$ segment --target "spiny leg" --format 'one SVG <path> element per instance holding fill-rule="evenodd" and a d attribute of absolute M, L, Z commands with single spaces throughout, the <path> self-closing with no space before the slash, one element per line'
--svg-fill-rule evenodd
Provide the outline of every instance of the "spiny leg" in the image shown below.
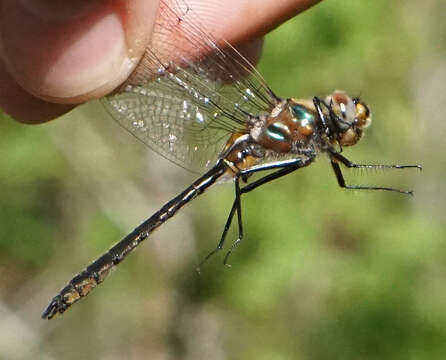
<path fill-rule="evenodd" d="M 233 251 L 240 243 L 243 239 L 243 233 L 241 213 L 241 194 L 247 193 L 262 185 L 286 175 L 301 168 L 309 165 L 314 159 L 316 155 L 314 151 L 309 158 L 305 159 L 295 159 L 290 163 L 286 164 L 286 166 L 281 169 L 277 171 L 267 175 L 259 179 L 252 183 L 245 186 L 241 189 L 239 189 L 239 200 L 237 203 L 237 198 L 234 202 L 233 207 L 238 203 L 237 213 L 238 213 L 239 232 L 239 236 L 236 241 L 232 244 L 230 248 L 226 254 L 224 260 L 224 265 L 231 266 L 226 262 Z M 262 171 L 278 167 L 275 165 L 271 165 L 265 164 L 265 167 L 256 169 L 255 170 L 251 169 L 245 170 L 247 171 L 241 174 L 246 175 L 253 172 Z"/>
<path fill-rule="evenodd" d="M 223 264 L 229 266 L 230 266 L 227 261 L 232 252 L 237 245 L 242 241 L 243 237 L 243 228 L 241 210 L 241 192 L 239 182 L 239 177 L 235 177 L 235 191 L 236 195 L 233 207 L 235 204 L 236 208 L 238 225 L 238 237 L 227 252 L 224 258 Z M 226 238 L 226 233 L 225 236 Z"/>
<path fill-rule="evenodd" d="M 280 169 L 259 179 L 239 189 L 240 193 L 240 200 L 242 194 L 247 193 L 262 185 L 279 178 L 308 165 L 314 160 L 316 154 L 314 153 L 307 158 L 302 159 L 302 158 L 267 164 L 260 166 L 247 169 L 240 172 L 239 176 L 248 175 L 252 173 L 274 169 Z M 199 271 L 201 267 L 209 258 L 222 249 L 234 215 L 237 210 L 237 195 L 227 219 L 227 220 L 219 243 L 215 249 L 206 256 L 196 269 Z M 242 223 L 241 212 L 240 210 L 239 223 L 239 239 L 240 237 L 240 228 Z M 234 243 L 231 247 L 230 253 L 236 245 Z M 228 254 L 225 255 L 225 263 L 227 262 Z M 241 241 L 236 241 L 237 245 Z M 243 230 L 242 232 L 242 238 L 243 236 Z"/>
<path fill-rule="evenodd" d="M 367 186 L 363 186 L 347 185 L 346 183 L 340 167 L 338 161 L 344 165 L 349 168 L 357 168 L 380 169 L 395 169 L 416 168 L 422 171 L 422 167 L 419 165 L 396 165 L 364 164 L 356 164 L 352 162 L 340 154 L 335 152 L 331 152 L 331 164 L 338 182 L 339 186 L 346 189 L 363 190 L 375 190 L 390 191 L 408 195 L 413 195 L 413 191 L 407 191 L 399 189 L 388 187 Z"/>
<path fill-rule="evenodd" d="M 200 271 L 201 267 L 205 264 L 208 259 L 218 252 L 223 248 L 226 237 L 231 225 L 234 215 L 237 210 L 237 193 L 238 191 L 240 197 L 240 189 L 238 185 L 238 178 L 235 179 L 237 183 L 236 187 L 238 186 L 239 190 L 236 189 L 236 198 L 233 203 L 232 207 L 226 222 L 219 242 L 216 248 L 213 250 L 201 261 L 196 270 L 200 273 Z M 239 227 L 240 229 L 240 225 L 239 223 Z M 241 218 L 240 215 L 239 218 Z"/>
<path fill-rule="evenodd" d="M 326 134 L 330 136 L 331 135 L 340 130 L 337 122 L 343 123 L 344 121 L 333 111 L 332 102 L 328 104 L 323 100 L 317 97 L 313 97 L 313 103 L 318 114 L 318 116 L 322 123 L 323 128 L 327 130 Z M 329 114 L 327 118 L 322 109 L 323 105 Z M 336 119 L 336 121 L 330 120 L 332 119 Z M 342 146 L 341 151 L 342 153 Z"/>
<path fill-rule="evenodd" d="M 328 107 L 323 100 L 322 100 L 315 96 L 313 99 L 313 103 L 318 114 L 318 116 L 321 121 L 324 128 L 324 129 L 328 129 L 330 132 L 330 134 L 333 130 L 331 126 L 330 127 L 326 119 L 325 115 L 322 110 L 322 103 L 327 109 Z"/>

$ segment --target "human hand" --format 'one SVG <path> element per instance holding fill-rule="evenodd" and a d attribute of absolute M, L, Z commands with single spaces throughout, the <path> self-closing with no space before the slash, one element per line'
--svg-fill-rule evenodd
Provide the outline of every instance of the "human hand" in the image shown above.
<path fill-rule="evenodd" d="M 151 0 L 68 1 L 48 0 L 0 0 L 0 107 L 12 117 L 24 123 L 42 123 L 55 118 L 69 111 L 77 105 L 92 99 L 103 97 L 125 81 L 137 64 L 149 42 L 159 3 Z M 197 13 L 206 29 L 211 29 L 213 36 L 224 38 L 235 45 L 242 44 L 239 48 L 251 61 L 256 62 L 261 52 L 262 36 L 271 29 L 321 0 L 265 0 L 260 2 L 245 0 L 228 0 L 224 2 L 213 0 L 186 0 L 187 4 Z M 164 0 L 168 3 L 173 0 Z"/>

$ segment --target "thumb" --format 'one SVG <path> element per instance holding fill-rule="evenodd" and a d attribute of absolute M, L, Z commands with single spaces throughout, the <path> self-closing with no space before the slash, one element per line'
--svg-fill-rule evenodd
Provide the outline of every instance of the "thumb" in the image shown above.
<path fill-rule="evenodd" d="M 0 4 L 0 57 L 9 75 L 25 90 L 36 97 L 47 101 L 66 104 L 72 104 L 103 96 L 125 80 L 136 65 L 148 41 L 157 12 L 158 2 L 143 0 L 111 0 L 107 1 L 97 0 L 66 1 L 52 0 L 2 0 Z"/>

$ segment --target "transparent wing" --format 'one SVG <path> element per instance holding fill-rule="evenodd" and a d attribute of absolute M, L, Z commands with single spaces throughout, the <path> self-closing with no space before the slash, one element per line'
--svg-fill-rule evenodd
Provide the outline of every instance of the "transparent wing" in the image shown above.
<path fill-rule="evenodd" d="M 106 107 L 119 124 L 155 151 L 177 164 L 193 171 L 199 171 L 215 162 L 230 134 L 234 132 L 242 133 L 246 131 L 246 125 L 248 118 L 270 111 L 278 101 L 256 69 L 235 49 L 223 39 L 217 40 L 202 28 L 196 15 L 182 0 L 176 0 L 168 5 L 161 1 L 158 19 L 155 25 L 152 43 L 157 45 L 156 52 L 149 46 L 136 70 L 123 87 L 103 100 Z"/>

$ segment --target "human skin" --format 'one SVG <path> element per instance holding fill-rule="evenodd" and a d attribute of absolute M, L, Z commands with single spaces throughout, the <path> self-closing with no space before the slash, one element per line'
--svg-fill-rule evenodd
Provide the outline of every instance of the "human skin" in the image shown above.
<path fill-rule="evenodd" d="M 57 118 L 81 103 L 105 96 L 125 81 L 135 68 L 149 43 L 159 4 L 158 0 L 79 0 L 75 1 L 43 0 L 0 0 L 0 107 L 13 118 L 24 123 L 37 124 Z M 185 0 L 201 20 L 203 27 L 210 30 L 216 38 L 224 38 L 236 46 L 246 56 L 255 63 L 260 55 L 264 35 L 283 22 L 321 0 L 218 0 Z M 156 50 L 157 43 L 151 44 Z M 175 0 L 163 0 L 167 3 Z"/>

